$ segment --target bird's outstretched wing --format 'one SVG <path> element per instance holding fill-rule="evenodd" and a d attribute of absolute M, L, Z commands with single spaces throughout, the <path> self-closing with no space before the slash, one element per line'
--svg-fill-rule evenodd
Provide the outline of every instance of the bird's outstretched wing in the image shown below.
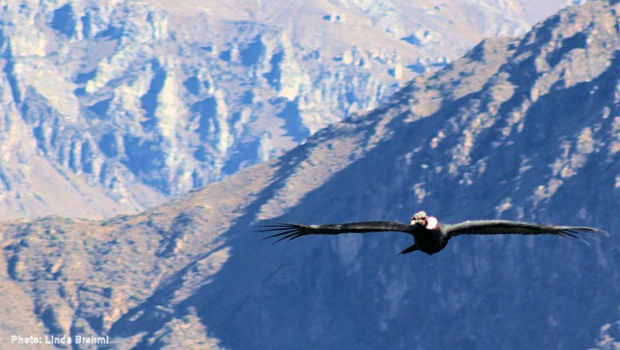
<path fill-rule="evenodd" d="M 314 234 L 322 234 L 333 235 L 345 233 L 360 233 L 379 232 L 386 231 L 411 232 L 411 226 L 395 222 L 383 221 L 372 221 L 370 222 L 359 222 L 339 224 L 313 225 L 305 225 L 289 223 L 282 223 L 262 226 L 259 232 L 276 232 L 266 238 L 279 238 L 273 243 L 286 239 L 294 239 L 302 236 Z"/>
<path fill-rule="evenodd" d="M 533 223 L 499 220 L 481 220 L 477 221 L 467 221 L 457 224 L 451 225 L 447 225 L 445 229 L 448 236 L 455 236 L 465 234 L 522 234 L 526 235 L 543 234 L 553 234 L 566 237 L 579 238 L 578 234 L 584 232 L 594 232 L 606 235 L 605 231 L 596 228 L 576 226 L 558 226 L 544 225 Z"/>

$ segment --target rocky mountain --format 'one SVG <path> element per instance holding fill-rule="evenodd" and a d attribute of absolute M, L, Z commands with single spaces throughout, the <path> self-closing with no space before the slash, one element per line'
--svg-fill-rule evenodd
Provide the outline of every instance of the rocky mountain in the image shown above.
<path fill-rule="evenodd" d="M 140 214 L 101 220 L 51 218 L 3 223 L 0 274 L 1 313 L 12 317 L 0 319 L 0 340 L 8 344 L 11 335 L 109 336 L 112 349 L 334 349 L 474 349 L 501 348 L 532 349 L 617 348 L 620 343 L 620 242 L 618 238 L 620 197 L 620 5 L 616 1 L 594 1 L 561 11 L 518 38 L 487 39 L 444 68 L 415 78 L 372 112 L 352 116 L 312 135 L 306 142 L 272 160 L 244 169 L 220 182 L 193 191 Z M 588 237 L 589 246 L 579 241 L 555 237 L 457 237 L 439 255 L 394 255 L 412 242 L 405 235 L 389 234 L 312 237 L 272 245 L 256 232 L 258 225 L 276 221 L 319 223 L 364 220 L 407 220 L 412 212 L 422 209 L 446 222 L 480 218 L 499 218 L 599 227 L 611 233 L 610 237 Z M 89 348 L 73 343 L 72 349 Z"/>
<path fill-rule="evenodd" d="M 353 0 L 292 2 L 284 1 L 129 1 L 56 0 L 43 2 L 8 0 L 0 8 L 0 91 L 4 107 L 1 111 L 0 142 L 3 157 L 0 167 L 0 218 L 33 217 L 54 214 L 75 217 L 98 217 L 135 212 L 194 188 L 198 188 L 293 147 L 315 131 L 349 115 L 373 108 L 415 75 L 442 67 L 485 36 L 513 35 L 525 31 L 529 25 L 567 4 L 565 0 L 546 1 L 543 5 L 534 0 L 480 1 L 462 0 L 443 3 L 396 0 L 371 1 Z"/>

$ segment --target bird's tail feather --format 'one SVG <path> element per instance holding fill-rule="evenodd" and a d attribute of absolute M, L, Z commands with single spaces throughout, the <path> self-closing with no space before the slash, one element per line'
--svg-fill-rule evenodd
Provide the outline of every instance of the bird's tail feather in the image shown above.
<path fill-rule="evenodd" d="M 399 253 L 398 255 L 406 254 L 417 250 L 415 243 L 404 250 Z"/>

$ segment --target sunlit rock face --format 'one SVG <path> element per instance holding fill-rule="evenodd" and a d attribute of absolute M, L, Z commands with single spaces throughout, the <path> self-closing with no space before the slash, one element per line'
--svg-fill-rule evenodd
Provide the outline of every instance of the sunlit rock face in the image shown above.
<path fill-rule="evenodd" d="M 160 202 L 165 198 L 197 188 L 291 148 L 316 131 L 351 114 L 360 113 L 378 105 L 413 76 L 442 67 L 483 37 L 523 33 L 532 23 L 567 3 L 553 0 L 542 7 L 534 2 L 456 1 L 436 6 L 435 2 L 385 1 L 313 1 L 291 4 L 287 1 L 253 2 L 155 1 L 51 1 L 39 2 L 10 0 L 0 7 L 0 86 L 3 104 L 1 145 L 5 159 L 0 166 L 2 193 L 0 218 L 54 214 L 95 217 L 134 211 Z"/>

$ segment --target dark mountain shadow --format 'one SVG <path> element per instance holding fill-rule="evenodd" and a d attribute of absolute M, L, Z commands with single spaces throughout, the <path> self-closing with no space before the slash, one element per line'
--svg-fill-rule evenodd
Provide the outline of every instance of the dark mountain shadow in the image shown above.
<path fill-rule="evenodd" d="M 586 239 L 592 246 L 573 240 L 549 236 L 456 237 L 443 251 L 431 257 L 420 253 L 394 256 L 412 242 L 409 237 L 396 233 L 305 238 L 273 245 L 256 231 L 262 222 L 254 221 L 262 206 L 276 195 L 309 155 L 313 146 L 350 132 L 364 135 L 357 147 L 365 150 L 363 156 L 332 176 L 275 221 L 322 223 L 367 220 L 406 221 L 413 212 L 423 209 L 445 222 L 498 217 L 556 224 L 596 226 L 610 231 L 618 226 L 620 153 L 610 153 L 614 118 L 620 111 L 614 97 L 620 76 L 620 60 L 617 54 L 608 70 L 594 79 L 567 88 L 561 79 L 531 105 L 522 118 L 522 130 L 504 135 L 509 114 L 529 99 L 533 81 L 539 77 L 532 60 L 510 62 L 499 69 L 515 87 L 513 96 L 502 103 L 490 126 L 478 128 L 466 161 L 453 172 L 447 170 L 456 146 L 462 143 L 462 133 L 476 114 L 490 113 L 492 77 L 480 90 L 455 99 L 448 99 L 433 116 L 408 123 L 409 111 L 395 117 L 385 127 L 381 141 L 372 149 L 369 141 L 383 115 L 407 100 L 405 90 L 364 118 L 346 120 L 347 126 L 327 128 L 279 160 L 274 180 L 251 204 L 223 236 L 232 255 L 211 281 L 163 315 L 155 305 L 169 305 L 170 294 L 187 269 L 115 324 L 110 333 L 122 336 L 146 333 L 137 348 L 159 348 L 147 341 L 165 323 L 195 310 L 213 337 L 221 339 L 224 347 L 234 349 L 317 349 L 504 348 L 508 342 L 512 348 L 589 348 L 597 337 L 603 324 L 618 320 L 619 293 L 620 244 L 614 231 L 610 237 Z M 593 134 L 592 149 L 579 155 L 584 160 L 569 162 L 571 175 L 554 174 L 553 165 L 569 144 L 573 155 L 579 152 L 578 136 L 588 127 Z M 553 180 L 562 181 L 548 196 L 536 196 L 537 190 Z M 432 140 L 442 128 L 452 125 L 452 131 L 433 147 Z M 549 40 L 542 28 L 534 45 L 541 45 Z M 424 196 L 415 193 L 416 185 L 424 189 Z M 508 198 L 510 206 L 497 210 Z"/>
<path fill-rule="evenodd" d="M 601 324 L 617 318 L 617 313 L 601 305 L 619 305 L 615 289 L 619 259 L 617 239 L 592 240 L 592 248 L 575 241 L 552 237 L 461 237 L 454 239 L 444 251 L 432 257 L 420 254 L 395 257 L 395 253 L 410 243 L 409 238 L 398 233 L 340 237 L 312 237 L 271 245 L 256 232 L 257 226 L 251 221 L 270 194 L 252 203 L 241 220 L 227 234 L 233 255 L 215 278 L 177 308 L 179 313 L 193 306 L 214 337 L 222 339 L 222 346 L 235 349 L 278 348 L 314 349 L 319 348 L 365 349 L 388 348 L 449 348 L 458 344 L 461 349 L 498 348 L 509 340 L 516 348 L 535 347 L 588 347 L 596 337 Z M 403 160 L 406 154 L 429 142 L 451 114 L 471 98 L 484 99 L 482 93 L 469 96 L 431 117 L 409 124 L 396 117 L 388 127 L 398 132 L 309 194 L 283 217 L 273 220 L 313 223 L 384 219 L 405 221 L 414 210 L 423 209 L 447 222 L 496 216 L 496 207 L 506 195 L 514 196 L 514 206 L 533 207 L 531 194 L 541 179 L 549 178 L 549 155 L 557 154 L 557 140 L 586 121 L 579 114 L 608 98 L 613 89 L 607 82 L 617 78 L 616 68 L 610 68 L 608 72 L 588 84 L 599 87 L 598 94 L 590 99 L 579 98 L 579 91 L 587 91 L 588 86 L 575 86 L 540 98 L 527 115 L 523 135 L 495 149 L 490 143 L 497 138 L 503 126 L 499 122 L 484 132 L 472 152 L 472 162 L 488 156 L 488 169 L 470 185 L 463 184 L 461 176 L 436 175 L 432 169 L 449 161 L 448 151 L 458 139 L 449 137 L 435 150 L 422 146 L 408 166 Z M 615 214 L 618 210 L 618 193 L 602 190 L 613 187 L 612 176 L 606 175 L 596 188 L 584 189 L 594 171 L 588 167 L 606 157 L 601 150 L 590 157 L 584 171 L 569 179 L 551 200 L 538 206 L 540 213 L 528 213 L 528 220 L 551 220 L 555 223 L 594 225 L 605 228 L 615 227 Z M 586 105 L 566 109 L 566 122 L 543 106 L 555 106 L 551 101 L 578 101 Z M 522 154 L 533 155 L 540 152 L 539 166 L 519 177 L 519 166 Z M 429 193 L 420 204 L 409 187 L 423 181 Z M 575 200 L 600 213 L 578 219 Z M 537 143 L 527 137 L 538 132 L 554 136 Z M 620 166 L 608 163 L 604 173 L 618 174 Z M 374 123 L 368 123 L 368 132 L 374 129 Z"/>

